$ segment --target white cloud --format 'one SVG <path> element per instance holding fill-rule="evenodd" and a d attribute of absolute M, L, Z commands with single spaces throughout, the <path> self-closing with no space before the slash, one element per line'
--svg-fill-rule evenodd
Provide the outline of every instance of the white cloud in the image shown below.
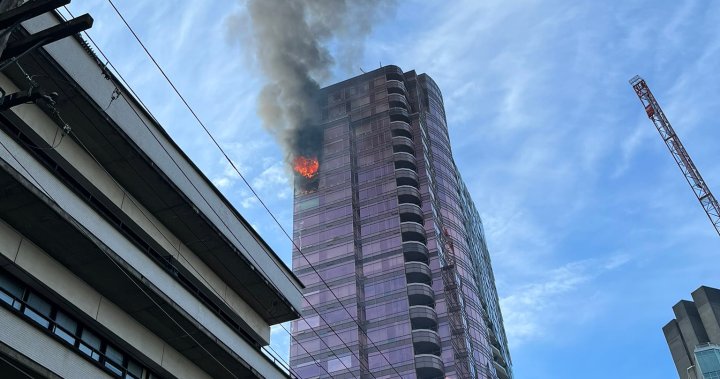
<path fill-rule="evenodd" d="M 585 324 L 594 317 L 599 317 L 601 303 L 593 296 L 586 295 L 595 291 L 588 288 L 593 280 L 608 271 L 618 269 L 629 261 L 629 257 L 625 255 L 617 255 L 605 260 L 591 259 L 569 263 L 549 271 L 538 281 L 522 285 L 514 289 L 513 293 L 501 299 L 501 304 L 506 331 L 511 347 L 518 348 L 531 341 L 538 342 L 552 336 L 556 338 L 558 328 L 574 324 Z"/>

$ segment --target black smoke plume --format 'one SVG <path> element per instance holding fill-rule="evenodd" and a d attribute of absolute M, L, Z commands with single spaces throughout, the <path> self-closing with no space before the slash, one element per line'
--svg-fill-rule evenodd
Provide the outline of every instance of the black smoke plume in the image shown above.
<path fill-rule="evenodd" d="M 247 18 L 242 15 L 235 15 L 228 18 L 227 23 L 229 34 L 243 29 L 249 23 L 251 40 L 254 50 L 254 56 L 267 80 L 258 100 L 258 112 L 266 129 L 283 145 L 289 161 L 298 155 L 318 156 L 322 141 L 322 132 L 318 127 L 319 110 L 316 96 L 321 82 L 329 78 L 336 63 L 346 71 L 356 70 L 358 66 L 357 60 L 362 56 L 364 38 L 370 33 L 373 21 L 389 12 L 394 6 L 394 1 L 365 0 L 246 0 Z M 335 45 L 336 57 L 331 56 L 329 44 Z"/>

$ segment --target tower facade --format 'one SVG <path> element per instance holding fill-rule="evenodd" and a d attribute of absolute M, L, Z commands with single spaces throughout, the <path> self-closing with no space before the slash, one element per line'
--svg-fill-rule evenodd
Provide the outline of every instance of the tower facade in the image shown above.
<path fill-rule="evenodd" d="M 703 286 L 691 293 L 693 301 L 682 300 L 672 307 L 675 318 L 662 328 L 675 365 L 679 378 L 705 379 L 720 378 L 720 289 Z"/>
<path fill-rule="evenodd" d="M 320 107 L 318 125 L 323 132 L 317 153 L 319 168 L 310 178 L 297 175 L 294 214 L 294 240 L 297 247 L 293 254 L 293 270 L 305 285 L 305 298 L 301 312 L 305 320 L 293 322 L 293 340 L 291 346 L 291 368 L 299 377 L 368 378 L 512 378 L 511 363 L 481 219 L 453 160 L 441 91 L 429 76 L 412 71 L 405 73 L 397 66 L 387 66 L 319 90 L 318 100 Z"/>

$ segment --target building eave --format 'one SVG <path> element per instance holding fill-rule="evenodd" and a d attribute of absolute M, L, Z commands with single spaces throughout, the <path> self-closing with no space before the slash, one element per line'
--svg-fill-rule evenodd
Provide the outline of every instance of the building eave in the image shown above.
<path fill-rule="evenodd" d="M 157 218 L 225 280 L 229 287 L 234 290 L 258 311 L 269 324 L 297 319 L 302 285 L 300 281 L 242 216 L 177 145 L 131 93 L 114 75 L 101 66 L 100 62 L 79 37 L 50 45 L 31 55 L 22 66 L 47 76 L 39 79 L 46 86 L 55 86 L 47 89 L 61 93 L 58 109 L 88 149 L 113 176 Z M 156 145 L 155 150 L 164 149 L 175 158 L 175 163 L 152 155 L 137 135 L 130 135 L 134 129 L 148 127 L 146 133 L 156 136 L 161 147 Z M 56 15 L 47 14 L 22 24 L 30 31 L 59 21 Z M 99 100 L 107 95 L 106 100 L 110 102 L 110 95 L 116 88 L 124 100 L 106 110 Z M 178 178 L 188 181 L 207 203 L 197 203 L 198 196 L 177 184 Z M 7 73 L 18 84 L 25 79 L 15 70 Z M 182 168 L 174 167 L 177 161 Z M 187 178 L 178 177 L 179 172 Z"/>

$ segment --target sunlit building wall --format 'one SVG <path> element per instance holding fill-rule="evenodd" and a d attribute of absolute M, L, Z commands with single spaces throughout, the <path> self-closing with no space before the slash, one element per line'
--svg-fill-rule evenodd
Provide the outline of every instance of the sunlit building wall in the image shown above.
<path fill-rule="evenodd" d="M 293 252 L 293 270 L 306 286 L 302 311 L 306 321 L 293 322 L 293 341 L 291 345 L 291 367 L 301 377 L 374 378 L 456 378 L 461 371 L 478 378 L 512 378 L 511 363 L 491 267 L 480 218 L 453 160 L 441 91 L 429 76 L 412 71 L 405 73 L 395 66 L 388 66 L 321 89 L 318 99 L 321 109 L 318 122 L 324 131 L 318 155 L 320 162 L 319 174 L 310 181 L 300 178 L 296 181 L 294 217 L 294 242 L 302 251 Z M 448 312 L 448 285 L 440 269 L 452 253 L 455 258 L 456 290 L 463 310 Z M 460 315 L 461 330 L 451 328 L 453 315 Z M 458 345 L 465 355 L 457 354 Z"/>

